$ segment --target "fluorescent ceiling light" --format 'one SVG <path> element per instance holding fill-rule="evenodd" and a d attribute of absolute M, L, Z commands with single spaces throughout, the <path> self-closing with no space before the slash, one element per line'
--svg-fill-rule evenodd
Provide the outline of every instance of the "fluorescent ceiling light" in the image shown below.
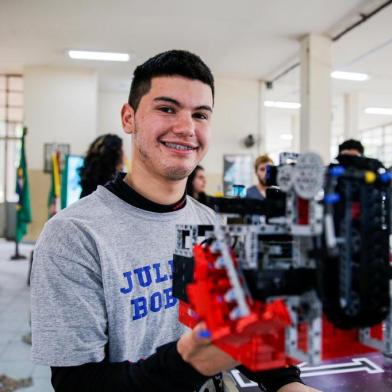
<path fill-rule="evenodd" d="M 282 134 L 278 137 L 280 137 L 280 139 L 285 140 L 291 140 L 293 139 L 293 135 L 291 134 Z"/>
<path fill-rule="evenodd" d="M 300 103 L 293 102 L 277 101 L 264 101 L 264 106 L 267 107 L 273 108 L 290 109 L 298 109 L 301 107 Z"/>
<path fill-rule="evenodd" d="M 123 53 L 98 52 L 86 51 L 82 51 L 70 50 L 69 52 L 68 50 L 69 57 L 73 59 L 93 60 L 106 61 L 111 61 L 128 62 L 130 57 L 129 54 Z"/>
<path fill-rule="evenodd" d="M 371 107 L 366 107 L 364 111 L 366 114 L 370 114 L 385 115 L 392 115 L 392 108 Z"/>
<path fill-rule="evenodd" d="M 364 81 L 370 78 L 369 77 L 367 74 L 361 73 L 346 72 L 340 71 L 334 71 L 331 73 L 331 77 L 335 79 L 347 80 L 354 81 Z"/>

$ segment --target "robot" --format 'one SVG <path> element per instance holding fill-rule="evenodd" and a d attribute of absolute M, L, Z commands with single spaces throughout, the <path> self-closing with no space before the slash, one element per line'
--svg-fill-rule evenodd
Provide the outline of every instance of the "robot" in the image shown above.
<path fill-rule="evenodd" d="M 216 222 L 212 225 L 178 225 L 174 258 L 173 293 L 180 301 L 179 320 L 190 328 L 203 319 L 212 335 L 212 342 L 252 371 L 267 370 L 301 362 L 316 364 L 323 360 L 380 350 L 387 355 L 392 355 L 391 267 L 389 257 L 389 242 L 391 231 L 391 187 L 392 173 L 383 169 L 379 161 L 367 158 L 345 157 L 339 162 L 325 167 L 320 157 L 313 153 L 300 154 L 281 154 L 279 166 L 269 168 L 269 184 L 278 186 L 268 189 L 266 201 L 238 198 L 213 198 L 212 202 L 216 213 Z"/>

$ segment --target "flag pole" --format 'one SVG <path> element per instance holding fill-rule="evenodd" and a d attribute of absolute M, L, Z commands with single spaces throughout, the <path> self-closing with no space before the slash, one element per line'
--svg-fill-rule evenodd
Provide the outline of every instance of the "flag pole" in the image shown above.
<path fill-rule="evenodd" d="M 19 244 L 21 240 L 26 233 L 26 225 L 31 222 L 31 215 L 30 198 L 27 169 L 25 153 L 25 137 L 27 133 L 27 129 L 25 126 L 23 130 L 20 162 L 18 168 L 16 190 L 19 196 L 16 212 L 16 217 L 15 246 L 15 254 L 9 260 L 22 260 L 27 257 L 19 253 Z"/>
<path fill-rule="evenodd" d="M 26 256 L 19 253 L 19 241 L 18 243 L 15 239 L 15 254 L 11 256 L 10 260 L 21 260 L 26 259 Z"/>

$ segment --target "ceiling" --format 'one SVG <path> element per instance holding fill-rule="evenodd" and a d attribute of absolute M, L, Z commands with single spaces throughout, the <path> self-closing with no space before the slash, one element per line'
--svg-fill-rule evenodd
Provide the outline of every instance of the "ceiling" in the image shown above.
<path fill-rule="evenodd" d="M 146 0 L 142 1 L 128 0 L 69 0 L 65 2 L 56 0 L 1 0 L 0 5 L 0 71 L 21 71 L 25 65 L 44 65 L 97 67 L 104 77 L 113 74 L 130 75 L 134 66 L 159 51 L 175 48 L 186 48 L 200 54 L 211 67 L 216 75 L 224 77 L 253 78 L 265 78 L 298 54 L 299 39 L 310 32 L 331 34 L 339 31 L 358 18 L 357 14 L 373 8 L 384 1 L 343 0 L 247 0 L 242 2 L 223 0 L 201 0 L 194 2 L 183 0 Z M 378 29 L 359 42 L 352 32 L 338 42 L 334 51 L 336 65 L 361 68 L 361 63 L 354 60 L 370 49 L 392 38 L 392 11 L 386 9 L 373 19 Z M 67 58 L 65 54 L 67 49 L 95 50 L 129 52 L 132 56 L 131 64 L 76 62 Z M 392 49 L 387 57 L 392 59 Z M 388 74 L 392 75 L 392 67 Z"/>
<path fill-rule="evenodd" d="M 359 19 L 359 13 L 369 13 L 386 0 L 262 0 L 245 0 L 241 2 L 228 0 L 201 0 L 194 2 L 183 0 L 70 0 L 66 1 L 50 0 L 0 0 L 0 72 L 23 72 L 24 66 L 41 65 L 68 67 L 84 67 L 98 70 L 100 90 L 118 91 L 127 90 L 134 67 L 150 56 L 164 50 L 175 48 L 185 48 L 199 54 L 210 66 L 216 77 L 256 79 L 270 79 L 288 66 L 298 61 L 300 39 L 310 32 L 334 36 Z M 334 82 L 333 87 L 336 94 L 356 91 L 371 96 L 392 94 L 392 4 L 372 18 L 333 43 L 333 67 L 337 69 L 369 73 L 372 77 L 365 83 L 343 82 Z M 89 61 L 77 61 L 68 59 L 65 52 L 70 49 L 126 52 L 131 54 L 131 63 L 101 63 Z M 277 81 L 275 90 L 270 92 L 272 98 L 292 100 L 298 99 L 299 83 L 298 68 Z"/>

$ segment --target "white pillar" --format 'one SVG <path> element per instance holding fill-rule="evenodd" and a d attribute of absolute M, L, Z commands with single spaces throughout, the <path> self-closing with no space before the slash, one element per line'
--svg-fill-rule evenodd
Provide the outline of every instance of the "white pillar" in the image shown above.
<path fill-rule="evenodd" d="M 266 136 L 267 135 L 266 128 L 266 112 L 264 104 L 266 88 L 265 81 L 259 79 L 258 94 L 258 106 L 257 129 L 257 155 L 266 154 Z"/>
<path fill-rule="evenodd" d="M 355 139 L 358 137 L 359 125 L 359 98 L 357 93 L 353 93 L 351 94 L 345 94 L 344 97 L 344 139 Z"/>
<path fill-rule="evenodd" d="M 327 37 L 311 34 L 301 40 L 301 111 L 300 152 L 312 151 L 320 154 L 325 163 L 330 162 L 331 122 L 332 113 L 331 86 L 330 74 L 331 72 L 331 40 Z"/>
<path fill-rule="evenodd" d="M 291 133 L 293 137 L 292 142 L 292 151 L 295 152 L 299 152 L 300 150 L 300 117 L 298 113 L 296 113 L 291 115 Z"/>

